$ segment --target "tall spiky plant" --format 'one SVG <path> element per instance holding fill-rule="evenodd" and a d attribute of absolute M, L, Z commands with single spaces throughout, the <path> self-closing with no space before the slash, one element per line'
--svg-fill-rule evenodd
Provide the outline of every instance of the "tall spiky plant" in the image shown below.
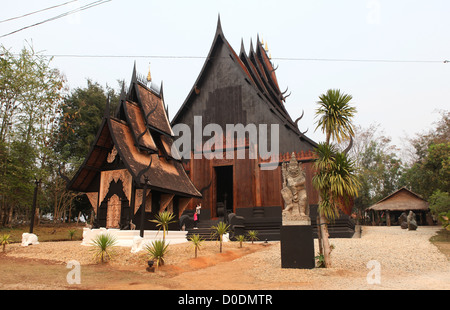
<path fill-rule="evenodd" d="M 100 234 L 95 237 L 92 242 L 93 247 L 91 251 L 94 251 L 94 258 L 98 259 L 99 257 L 102 264 L 106 261 L 106 258 L 112 259 L 112 257 L 114 253 L 114 247 L 117 243 L 117 238 L 113 235 L 108 234 L 110 233 L 106 233 L 104 234 Z"/>
<path fill-rule="evenodd" d="M 177 221 L 175 218 L 175 215 L 171 212 L 167 211 L 163 211 L 156 215 L 155 214 L 155 219 L 148 221 L 155 222 L 157 227 L 160 226 L 160 230 L 162 227 L 163 231 L 163 239 L 165 242 L 165 238 L 166 232 L 168 229 L 168 225 Z"/>
<path fill-rule="evenodd" d="M 319 246 L 323 253 L 326 267 L 331 267 L 331 259 L 330 257 L 331 249 L 328 238 L 329 237 L 327 223 L 328 220 L 334 220 L 338 214 L 339 205 L 344 211 L 348 212 L 351 207 L 353 197 L 357 195 L 358 187 L 358 183 L 354 174 L 353 164 L 347 157 L 345 153 L 340 153 L 329 143 L 332 139 L 338 142 L 351 138 L 354 134 L 352 120 L 357 110 L 349 104 L 353 96 L 342 93 L 337 89 L 329 89 L 326 93 L 319 96 L 318 107 L 316 111 L 316 117 L 319 117 L 316 129 L 320 128 L 326 135 L 326 142 L 319 144 L 316 149 L 317 159 L 315 163 L 316 173 L 313 179 L 313 184 L 319 193 L 319 223 L 320 231 Z"/>
<path fill-rule="evenodd" d="M 318 157 L 313 166 L 317 172 L 313 179 L 313 185 L 319 192 L 321 199 L 319 206 L 319 213 L 323 214 L 328 220 L 334 221 L 339 214 L 339 208 L 345 213 L 350 214 L 353 203 L 353 197 L 357 196 L 360 184 L 356 176 L 355 171 L 354 163 L 347 157 L 345 153 L 338 152 L 336 148 L 332 145 L 323 143 L 319 143 L 316 149 L 316 153 Z"/>
<path fill-rule="evenodd" d="M 154 259 L 156 262 L 156 268 L 157 270 L 159 266 L 164 264 L 165 260 L 164 256 L 167 254 L 169 244 L 165 244 L 165 240 L 154 240 L 150 245 L 148 244 L 146 245 L 146 249 L 149 255 L 150 259 Z"/>
<path fill-rule="evenodd" d="M 329 89 L 326 93 L 319 96 L 319 102 L 318 100 L 319 107 L 316 111 L 316 117 L 319 116 L 316 129 L 320 128 L 326 135 L 326 143 L 328 144 L 331 139 L 336 140 L 338 143 L 349 138 L 354 135 L 353 127 L 351 119 L 352 119 L 356 112 L 355 108 L 349 105 L 349 102 L 354 98 L 350 95 L 341 93 L 339 89 Z"/>

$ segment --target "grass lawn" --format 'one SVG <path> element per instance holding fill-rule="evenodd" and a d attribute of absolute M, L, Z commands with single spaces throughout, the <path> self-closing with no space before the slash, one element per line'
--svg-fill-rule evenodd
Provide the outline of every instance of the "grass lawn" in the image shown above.
<path fill-rule="evenodd" d="M 440 251 L 446 255 L 449 260 L 450 258 L 450 231 L 444 229 L 440 229 L 436 235 L 430 238 L 430 242 L 437 246 Z"/>
<path fill-rule="evenodd" d="M 72 223 L 61 223 L 59 224 L 41 224 L 33 228 L 33 233 L 37 235 L 39 242 L 52 241 L 66 241 L 71 240 L 71 237 L 69 233 L 70 230 L 75 230 L 72 240 L 82 240 L 82 237 L 84 224 L 80 224 Z M 10 234 L 9 242 L 12 243 L 21 242 L 23 233 L 29 233 L 29 225 L 22 225 L 10 228 L 6 227 L 0 228 L 0 235 L 6 234 Z"/>

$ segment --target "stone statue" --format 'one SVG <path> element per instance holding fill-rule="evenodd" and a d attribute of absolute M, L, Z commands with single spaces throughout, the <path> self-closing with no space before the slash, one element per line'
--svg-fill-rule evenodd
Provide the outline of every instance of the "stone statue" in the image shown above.
<path fill-rule="evenodd" d="M 416 221 L 416 217 L 415 214 L 411 211 L 410 211 L 407 217 L 408 230 L 416 230 L 418 226 Z"/>
<path fill-rule="evenodd" d="M 402 229 L 406 229 L 408 228 L 407 217 L 406 213 L 404 212 L 403 211 L 398 220 L 400 225 Z"/>
<path fill-rule="evenodd" d="M 310 225 L 309 209 L 308 204 L 308 200 L 306 188 L 306 177 L 305 172 L 302 167 L 301 163 L 296 161 L 295 153 L 292 153 L 290 162 L 283 162 L 282 166 L 283 186 L 281 193 L 285 203 L 285 208 L 283 211 L 283 223 L 292 222 L 301 225 Z"/>

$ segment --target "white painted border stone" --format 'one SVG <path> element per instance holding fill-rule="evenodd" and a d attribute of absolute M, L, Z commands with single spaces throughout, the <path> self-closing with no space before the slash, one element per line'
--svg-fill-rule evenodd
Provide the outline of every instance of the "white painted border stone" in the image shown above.
<path fill-rule="evenodd" d="M 136 253 L 143 249 L 145 245 L 150 243 L 155 240 L 161 240 L 163 237 L 163 231 L 155 230 L 145 230 L 143 239 L 140 236 L 140 230 L 131 230 L 109 229 L 103 228 L 95 229 L 83 228 L 83 239 L 81 245 L 87 246 L 91 246 L 93 241 L 97 235 L 107 233 L 111 234 L 117 238 L 117 246 L 130 247 L 132 253 Z M 167 243 L 174 244 L 188 242 L 186 236 L 188 232 L 186 231 L 168 231 L 165 238 Z"/>

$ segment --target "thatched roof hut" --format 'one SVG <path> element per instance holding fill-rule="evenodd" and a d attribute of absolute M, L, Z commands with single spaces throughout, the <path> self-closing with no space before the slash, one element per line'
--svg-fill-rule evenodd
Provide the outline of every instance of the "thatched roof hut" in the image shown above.
<path fill-rule="evenodd" d="M 425 211 L 428 210 L 429 206 L 428 202 L 419 195 L 409 190 L 405 186 L 393 193 L 379 201 L 375 204 L 366 210 L 383 211 L 387 210 L 392 211 L 410 211 L 408 210 L 417 211 L 421 210 Z"/>
<path fill-rule="evenodd" d="M 429 206 L 428 202 L 419 195 L 409 190 L 405 187 L 402 188 L 394 192 L 376 203 L 370 207 L 365 210 L 367 211 L 371 211 L 379 215 L 381 213 L 386 213 L 386 223 L 389 227 L 392 222 L 396 223 L 396 220 L 401 212 L 405 212 L 412 211 L 419 215 L 419 223 L 424 225 L 425 221 L 422 217 L 429 215 Z M 432 222 L 427 219 L 429 226 Z M 375 214 L 373 219 L 375 222 Z"/>

